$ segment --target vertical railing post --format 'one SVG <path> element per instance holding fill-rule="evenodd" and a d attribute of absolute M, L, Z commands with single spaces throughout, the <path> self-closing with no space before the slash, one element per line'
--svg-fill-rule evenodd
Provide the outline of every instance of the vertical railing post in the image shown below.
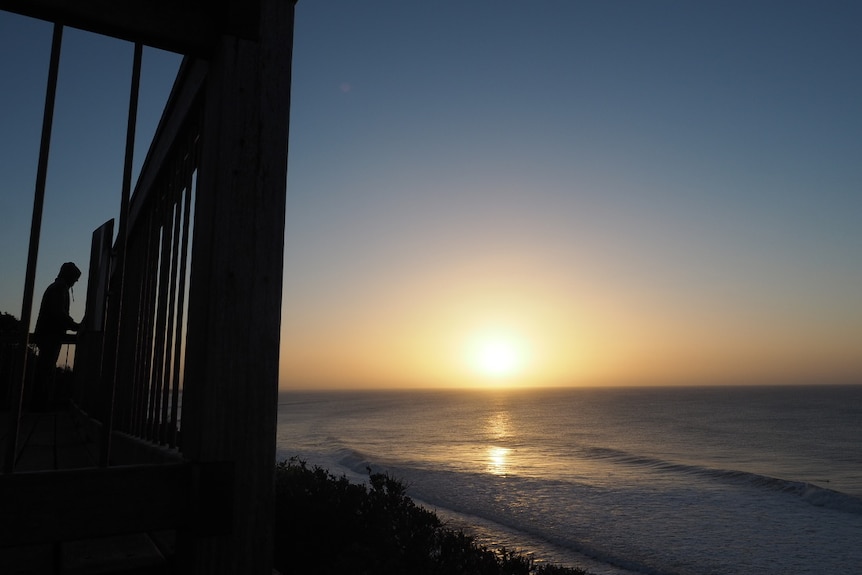
<path fill-rule="evenodd" d="M 185 311 L 189 241 L 194 180 L 193 175 L 197 165 L 197 131 L 188 136 L 189 144 L 183 167 L 183 198 L 181 204 L 183 208 L 183 217 L 181 237 L 179 277 L 177 311 L 177 323 L 174 347 L 176 356 L 173 366 L 172 378 L 174 382 L 172 393 L 170 421 L 171 425 L 168 435 L 168 443 L 170 447 L 177 447 L 179 443 L 179 413 L 181 378 L 181 367 L 184 362 L 185 322 L 187 317 Z"/>
<path fill-rule="evenodd" d="M 131 192 L 132 169 L 142 56 L 142 44 L 135 42 L 127 126 L 124 169 L 117 243 L 117 264 L 114 274 L 115 280 L 114 293 L 109 296 L 108 305 L 109 321 L 113 318 L 113 331 L 116 335 L 116 341 L 108 342 L 112 347 L 109 356 L 112 360 L 108 367 L 108 372 L 104 378 L 105 383 L 103 419 L 100 454 L 100 465 L 104 467 L 110 463 L 111 435 L 113 431 L 114 399 L 117 382 L 118 366 L 117 360 L 120 350 L 120 341 L 123 336 L 121 322 L 124 285 L 129 207 Z"/>
<path fill-rule="evenodd" d="M 177 316 L 176 304 L 177 300 L 177 282 L 179 270 L 179 255 L 181 231 L 182 189 L 182 157 L 175 160 L 170 185 L 170 201 L 173 208 L 172 241 L 170 256 L 170 276 L 168 284 L 169 288 L 167 307 L 167 319 L 165 337 L 165 354 L 162 369 L 162 396 L 160 404 L 161 412 L 159 419 L 158 440 L 160 444 L 168 443 L 169 416 L 172 385 L 177 384 L 172 380 L 173 368 L 173 362 L 177 360 L 174 344 L 174 335 Z"/>
<path fill-rule="evenodd" d="M 234 468 L 230 535 L 180 538 L 191 561 L 182 570 L 189 573 L 271 575 L 273 487 L 281 307 L 292 36 L 294 2 L 281 0 L 259 0 L 258 40 L 222 36 L 210 64 L 201 137 L 201 153 L 194 221 L 183 415 L 183 454 L 194 462 L 230 464 Z M 242 4 L 242 9 L 255 8 L 252 2 Z"/>
<path fill-rule="evenodd" d="M 55 24 L 53 30 L 52 46 L 44 110 L 40 149 L 37 172 L 27 265 L 21 315 L 22 339 L 20 378 L 15 376 L 12 400 L 12 411 L 10 419 L 10 429 L 3 469 L 8 474 L 14 470 L 19 430 L 19 421 L 22 408 L 27 370 L 29 335 L 35 286 L 35 275 L 38 256 L 48 161 L 61 48 L 63 25 Z"/>
<path fill-rule="evenodd" d="M 174 206 L 168 197 L 160 197 L 159 201 L 161 205 L 159 210 L 161 235 L 157 291 L 157 303 L 155 321 L 154 340 L 155 344 L 153 352 L 152 367 L 152 384 L 149 410 L 151 417 L 147 437 L 157 443 L 161 425 L 161 404 L 165 382 L 163 378 L 164 374 L 164 364 L 169 345 L 168 336 L 168 324 L 169 308 L 168 303 L 172 262 L 171 261 L 171 250 L 173 243 Z M 166 182 L 166 188 L 170 190 L 170 182 Z"/>

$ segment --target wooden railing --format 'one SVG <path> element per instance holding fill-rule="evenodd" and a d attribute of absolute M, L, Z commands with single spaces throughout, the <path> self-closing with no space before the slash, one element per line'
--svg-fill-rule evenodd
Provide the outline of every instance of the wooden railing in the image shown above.
<path fill-rule="evenodd" d="M 103 258 L 90 270 L 90 282 L 105 281 L 109 289 L 86 304 L 105 320 L 79 339 L 77 362 L 80 413 L 100 436 L 101 468 L 36 475 L 8 473 L 0 476 L 0 497 L 17 501 L 14 510 L 36 509 L 39 521 L 58 526 L 49 533 L 53 540 L 79 536 L 69 518 L 90 506 L 102 520 L 89 526 L 91 536 L 108 534 L 113 530 L 172 528 L 177 530 L 176 573 L 271 573 L 271 532 L 288 133 L 293 2 L 281 0 L 226 0 L 209 4 L 186 0 L 156 3 L 132 0 L 106 16 L 101 3 L 85 1 L 72 5 L 54 0 L 0 0 L 0 8 L 136 41 L 135 69 L 139 70 L 142 43 L 187 53 L 133 193 L 125 181 L 118 230 L 111 258 Z M 110 520 L 112 494 L 128 493 L 122 522 Z M 73 487 L 91 483 L 104 486 L 88 500 L 77 498 Z M 135 72 L 128 124 L 133 135 L 137 93 Z M 41 537 L 35 532 L 26 536 L 3 532 L 28 545 Z M 147 521 L 136 527 L 136 508 Z M 39 496 L 46 491 L 53 493 L 48 504 Z M 132 161 L 127 147 L 126 174 Z M 144 489 L 149 497 L 135 498 Z"/>
<path fill-rule="evenodd" d="M 113 384 L 113 402 L 103 397 L 95 412 L 105 420 L 108 410 L 113 408 L 113 429 L 158 444 L 179 449 L 182 389 L 185 382 L 185 356 L 193 217 L 200 149 L 200 133 L 203 98 L 201 92 L 206 75 L 207 64 L 201 61 L 188 60 L 183 63 L 161 127 L 154 140 L 131 203 L 126 238 L 123 295 L 119 310 L 107 314 L 113 321 L 106 330 L 107 354 L 101 364 L 116 365 L 113 381 L 102 376 L 101 388 L 106 390 Z M 111 278 L 112 293 L 117 293 L 120 277 Z"/>

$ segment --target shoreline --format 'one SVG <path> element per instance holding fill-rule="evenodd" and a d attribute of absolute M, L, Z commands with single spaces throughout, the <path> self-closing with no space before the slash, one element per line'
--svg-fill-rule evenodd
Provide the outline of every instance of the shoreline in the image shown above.
<path fill-rule="evenodd" d="M 643 575 L 639 572 L 628 570 L 560 546 L 548 541 L 540 539 L 480 517 L 433 505 L 411 495 L 411 499 L 418 505 L 436 514 L 447 527 L 462 531 L 473 538 L 480 544 L 494 550 L 505 549 L 518 552 L 535 560 L 537 564 L 551 564 L 569 568 L 579 568 L 587 571 L 592 575 Z"/>

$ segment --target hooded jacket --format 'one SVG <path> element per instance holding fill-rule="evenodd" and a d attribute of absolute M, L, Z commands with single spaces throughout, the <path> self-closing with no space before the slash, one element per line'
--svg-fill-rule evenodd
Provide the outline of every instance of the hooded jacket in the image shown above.
<path fill-rule="evenodd" d="M 68 330 L 78 330 L 79 324 L 70 317 L 70 297 L 69 293 L 70 285 L 66 278 L 67 274 L 61 273 L 45 291 L 43 295 L 35 329 L 35 343 L 59 342 Z"/>

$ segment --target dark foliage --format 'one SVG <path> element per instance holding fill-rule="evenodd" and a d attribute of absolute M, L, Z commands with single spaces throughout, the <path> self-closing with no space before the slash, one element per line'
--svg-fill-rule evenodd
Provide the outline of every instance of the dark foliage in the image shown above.
<path fill-rule="evenodd" d="M 13 378 L 21 378 L 20 366 L 22 357 L 20 344 L 23 336 L 23 328 L 21 322 L 14 316 L 5 312 L 0 312 L 0 409 L 8 409 L 11 399 L 9 395 L 12 389 Z M 28 349 L 28 362 L 35 362 L 35 354 Z"/>
<path fill-rule="evenodd" d="M 20 336 L 21 328 L 21 322 L 14 315 L 4 312 L 0 312 L 0 334 L 6 335 L 7 334 L 18 336 Z"/>
<path fill-rule="evenodd" d="M 308 467 L 305 462 L 292 459 L 278 464 L 276 472 L 275 567 L 282 573 L 403 575 L 526 575 L 533 573 L 548 575 L 579 575 L 582 571 L 546 566 L 534 569 L 531 560 L 519 554 L 504 550 L 496 552 L 476 544 L 472 538 L 458 531 L 447 529 L 435 514 L 418 506 L 407 496 L 404 484 L 386 474 L 369 472 L 368 485 L 353 484 L 345 477 L 336 477 L 320 467 Z"/>

